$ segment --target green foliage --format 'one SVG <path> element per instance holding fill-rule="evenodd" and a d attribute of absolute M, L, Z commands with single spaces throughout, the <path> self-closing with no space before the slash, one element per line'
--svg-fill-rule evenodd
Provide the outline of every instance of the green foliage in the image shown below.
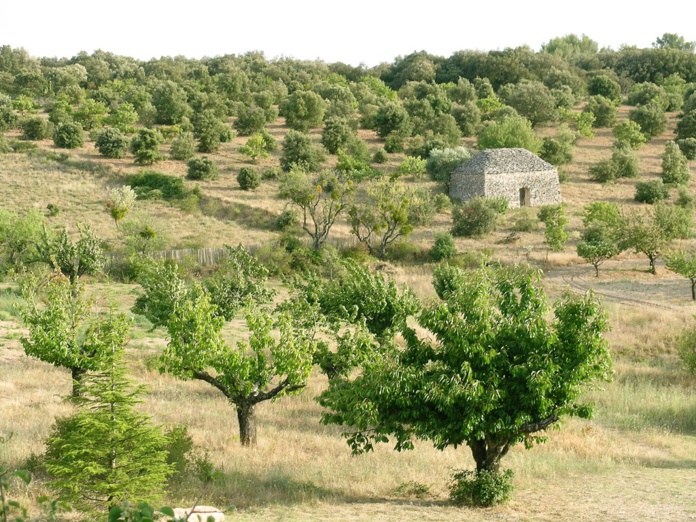
<path fill-rule="evenodd" d="M 627 145 L 622 142 L 616 142 L 612 150 L 612 155 L 611 159 L 602 161 L 590 167 L 589 172 L 592 180 L 604 183 L 611 182 L 618 178 L 634 178 L 638 176 L 639 172 L 639 159 L 637 154 Z"/>
<path fill-rule="evenodd" d="M 126 185 L 121 187 L 114 188 L 109 191 L 106 202 L 106 206 L 117 226 L 122 219 L 128 214 L 133 207 L 137 196 L 135 192 L 131 187 Z"/>
<path fill-rule="evenodd" d="M 495 204 L 491 203 L 487 198 L 476 197 L 469 200 L 462 205 L 453 207 L 452 212 L 453 223 L 451 233 L 453 236 L 462 237 L 479 237 L 484 236 L 494 231 L 497 225 L 497 218 L 498 214 Z"/>
<path fill-rule="evenodd" d="M 326 120 L 324 128 L 322 132 L 321 142 L 330 154 L 336 154 L 338 150 L 344 148 L 354 134 L 346 119 L 333 117 Z"/>
<path fill-rule="evenodd" d="M 389 158 L 387 153 L 385 149 L 383 148 L 379 148 L 375 153 L 372 159 L 373 162 L 379 164 L 383 164 L 387 162 Z"/>
<path fill-rule="evenodd" d="M 145 316 L 152 325 L 153 329 L 159 326 L 166 326 L 176 306 L 188 297 L 190 291 L 185 281 L 182 277 L 176 263 L 158 261 L 148 257 L 142 257 L 137 266 L 137 280 L 145 293 L 137 298 L 131 312 Z"/>
<path fill-rule="evenodd" d="M 611 129 L 617 143 L 627 144 L 630 148 L 635 150 L 640 148 L 642 144 L 646 142 L 646 138 L 641 131 L 640 125 L 633 121 L 625 121 Z"/>
<path fill-rule="evenodd" d="M 69 278 L 71 284 L 75 285 L 80 277 L 84 275 L 94 275 L 102 271 L 105 261 L 102 246 L 102 241 L 91 229 L 88 225 L 78 226 L 78 236 L 76 240 L 71 239 L 67 229 L 63 228 L 56 233 L 50 232 L 44 227 L 39 241 L 37 245 L 35 262 L 42 262 L 58 271 Z"/>
<path fill-rule="evenodd" d="M 129 145 L 129 138 L 121 132 L 118 128 L 108 128 L 102 130 L 99 132 L 95 141 L 95 146 L 99 152 L 99 153 L 108 158 L 116 159 L 119 158 L 125 158 Z"/>
<path fill-rule="evenodd" d="M 218 169 L 216 163 L 208 157 L 204 156 L 199 158 L 195 158 L 188 161 L 187 166 L 188 164 L 187 178 L 194 180 L 215 180 L 218 176 Z"/>
<path fill-rule="evenodd" d="M 231 130 L 227 124 L 211 109 L 208 109 L 196 114 L 193 120 L 194 130 L 194 135 L 198 140 L 198 152 L 211 153 L 218 151 L 221 143 L 230 141 L 232 138 Z"/>
<path fill-rule="evenodd" d="M 183 179 L 179 176 L 169 175 L 150 170 L 146 170 L 138 173 L 127 176 L 124 182 L 133 188 L 140 199 L 150 199 L 181 200 L 187 197 L 189 193 L 185 186 Z"/>
<path fill-rule="evenodd" d="M 255 163 L 258 157 L 265 158 L 269 156 L 268 146 L 263 134 L 257 133 L 249 137 L 245 145 L 239 149 L 239 152 L 248 156 Z"/>
<path fill-rule="evenodd" d="M 559 134 L 557 138 L 545 137 L 543 138 L 541 147 L 539 151 L 539 157 L 555 166 L 560 166 L 568 164 L 572 161 L 573 155 L 573 150 L 574 134 L 571 130 L 567 132 Z"/>
<path fill-rule="evenodd" d="M 130 505 L 127 501 L 121 505 L 112 507 L 109 511 L 108 517 L 108 522 L 155 522 L 162 519 L 163 515 L 173 519 L 174 515 L 173 509 L 168 507 L 163 507 L 159 509 L 155 509 L 146 503 L 141 503 L 136 506 Z"/>
<path fill-rule="evenodd" d="M 590 417 L 591 407 L 580 402 L 583 390 L 595 378 L 608 379 L 611 374 L 609 353 L 603 335 L 608 326 L 605 314 L 595 298 L 568 293 L 554 308 L 554 319 L 550 321 L 540 273 L 528 267 L 465 271 L 442 264 L 434 272 L 434 287 L 439 299 L 426 307 L 417 317 L 417 326 L 403 328 L 405 347 L 383 346 L 349 378 L 330 380 L 328 389 L 320 395 L 319 402 L 326 410 L 322 416 L 322 423 L 349 427 L 346 438 L 354 453 L 370 452 L 376 443 L 395 438 L 395 450 L 413 449 L 413 439 L 430 440 L 437 449 L 466 444 L 470 447 L 479 471 L 499 472 L 500 460 L 513 445 L 523 441 L 529 447 L 544 440 L 541 431 L 555 425 L 564 415 Z"/>
<path fill-rule="evenodd" d="M 621 251 L 614 235 L 613 230 L 600 225 L 596 225 L 585 230 L 581 239 L 577 244 L 576 249 L 578 255 L 594 266 L 597 278 L 599 274 L 599 266 L 605 261 L 617 255 Z"/>
<path fill-rule="evenodd" d="M 651 82 L 645 82 L 634 85 L 629 94 L 627 100 L 627 104 L 635 106 L 644 105 L 652 101 L 656 101 L 658 103 L 666 110 L 668 106 L 667 98 L 667 94 L 663 88 Z"/>
<path fill-rule="evenodd" d="M 601 96 L 609 100 L 615 104 L 619 104 L 621 100 L 621 87 L 617 82 L 608 76 L 600 73 L 601 74 L 596 74 L 589 78 L 587 84 L 587 91 L 590 96 Z"/>
<path fill-rule="evenodd" d="M 415 188 L 409 188 L 399 184 L 388 181 L 377 181 L 369 184 L 361 201 L 350 208 L 348 212 L 351 231 L 361 243 L 366 244 L 371 254 L 379 258 L 385 258 L 386 250 L 397 239 L 408 236 L 415 227 L 426 225 L 431 221 L 435 213 L 435 208 L 432 201 L 432 195 L 426 190 Z"/>
<path fill-rule="evenodd" d="M 453 236 L 450 233 L 444 232 L 435 235 L 435 240 L 433 246 L 430 251 L 430 255 L 434 261 L 440 261 L 450 259 L 456 256 L 458 252 Z"/>
<path fill-rule="evenodd" d="M 17 270 L 36 261 L 38 255 L 37 248 L 41 240 L 45 224 L 45 218 L 37 211 L 30 211 L 21 216 L 0 208 L 0 252 L 2 259 L 2 271 Z"/>
<path fill-rule="evenodd" d="M 660 134 L 665 131 L 667 124 L 667 117 L 663 107 L 657 102 L 653 100 L 646 104 L 637 107 L 629 112 L 629 119 L 639 125 L 643 134 L 645 135 L 646 139 L 650 139 Z"/>
<path fill-rule="evenodd" d="M 186 161 L 195 157 L 196 143 L 193 134 L 189 132 L 184 132 L 172 141 L 170 149 L 170 157 L 175 160 Z"/>
<path fill-rule="evenodd" d="M 38 116 L 30 118 L 22 120 L 21 125 L 23 139 L 32 140 L 42 140 L 48 138 L 51 134 L 51 127 L 49 122 L 45 118 Z"/>
<path fill-rule="evenodd" d="M 492 122 L 482 128 L 478 135 L 477 145 L 479 150 L 494 148 L 523 148 L 535 153 L 539 151 L 542 143 L 533 130 L 530 122 L 524 118 L 516 117 L 509 117 L 497 122 Z"/>
<path fill-rule="evenodd" d="M 242 167 L 239 172 L 237 176 L 237 181 L 241 189 L 246 191 L 255 189 L 260 185 L 261 181 L 261 176 L 257 169 L 252 168 L 248 167 Z"/>
<path fill-rule="evenodd" d="M 303 91 L 299 90 L 292 93 L 281 106 L 281 116 L 285 117 L 287 125 L 292 129 L 302 132 L 306 132 L 311 128 L 318 127 L 323 120 L 327 106 L 325 101 L 316 93 L 309 91 Z"/>
<path fill-rule="evenodd" d="M 481 120 L 481 112 L 480 110 L 474 101 L 468 101 L 461 105 L 455 105 L 452 107 L 451 114 L 454 118 L 458 127 L 462 134 L 462 135 L 466 137 L 475 135 Z"/>
<path fill-rule="evenodd" d="M 668 188 L 660 178 L 656 180 L 654 180 L 643 182 L 638 182 L 636 185 L 635 200 L 644 203 L 652 204 L 659 201 L 669 198 L 669 186 Z"/>
<path fill-rule="evenodd" d="M 562 252 L 568 238 L 568 234 L 565 230 L 568 220 L 564 208 L 562 204 L 548 205 L 541 207 L 538 213 L 538 218 L 545 226 L 545 242 L 553 252 Z"/>
<path fill-rule="evenodd" d="M 662 158 L 662 181 L 666 184 L 687 185 L 691 177 L 686 156 L 682 152 L 677 144 L 673 141 L 668 141 L 666 145 Z"/>
<path fill-rule="evenodd" d="M 395 133 L 401 136 L 406 136 L 410 134 L 410 121 L 408 113 L 401 103 L 397 102 L 388 102 L 380 106 L 374 117 L 374 129 L 380 138 L 387 138 L 390 134 Z"/>
<path fill-rule="evenodd" d="M 677 49 L 693 53 L 696 46 L 695 42 L 687 42 L 684 37 L 674 33 L 665 33 L 660 37 L 656 38 L 656 40 L 652 45 L 653 47 L 663 49 Z"/>
<path fill-rule="evenodd" d="M 454 473 L 449 488 L 449 498 L 453 503 L 476 507 L 488 507 L 507 502 L 513 490 L 512 481 L 514 474 L 511 470 L 498 471 L 480 470 L 462 470 Z"/>
<path fill-rule="evenodd" d="M 183 88 L 171 80 L 162 81 L 155 85 L 152 91 L 152 104 L 155 110 L 155 122 L 161 124 L 177 124 L 182 122 L 183 118 L 191 116 L 192 110 L 187 101 L 187 95 Z"/>
<path fill-rule="evenodd" d="M 5 154 L 12 151 L 13 150 L 12 148 L 7 141 L 6 137 L 2 134 L 0 132 L 0 154 Z"/>
<path fill-rule="evenodd" d="M 583 225 L 588 228 L 600 226 L 613 230 L 617 228 L 621 223 L 621 213 L 617 204 L 612 202 L 595 201 L 589 204 L 585 205 L 583 213 Z"/>
<path fill-rule="evenodd" d="M 61 148 L 72 149 L 82 147 L 84 143 L 83 129 L 79 124 L 67 122 L 57 125 L 53 135 L 53 140 L 56 147 Z"/>
<path fill-rule="evenodd" d="M 73 396 L 77 395 L 84 375 L 88 371 L 94 371 L 99 369 L 108 355 L 104 350 L 109 341 L 111 333 L 101 328 L 102 318 L 92 310 L 92 300 L 84 297 L 82 289 L 72 284 L 67 277 L 59 277 L 45 278 L 28 275 L 21 282 L 21 294 L 26 303 L 20 307 L 20 316 L 29 333 L 20 340 L 26 354 L 42 361 L 71 371 L 73 382 Z"/>
<path fill-rule="evenodd" d="M 152 501 L 160 498 L 170 472 L 166 462 L 165 440 L 159 428 L 150 426 L 148 417 L 134 409 L 143 388 L 133 386 L 126 377 L 123 356 L 124 347 L 127 342 L 130 323 L 124 315 L 111 312 L 101 317 L 93 327 L 99 334 L 99 342 L 94 348 L 102 353 L 105 360 L 98 372 L 85 374 L 80 390 L 82 395 L 75 400 L 79 409 L 74 415 L 58 420 L 47 442 L 45 461 L 46 469 L 52 477 L 48 484 L 60 494 L 61 499 L 83 509 L 104 509 L 128 499 L 136 501 Z"/>
<path fill-rule="evenodd" d="M 677 123 L 676 130 L 677 138 L 679 139 L 696 138 L 696 109 L 693 109 L 685 114 Z"/>
<path fill-rule="evenodd" d="M 696 329 L 692 326 L 686 328 L 677 338 L 677 352 L 686 371 L 692 374 L 696 374 Z"/>
<path fill-rule="evenodd" d="M 280 160 L 280 166 L 286 173 L 294 168 L 298 168 L 312 172 L 318 170 L 320 165 L 324 159 L 323 155 L 320 149 L 312 144 L 310 135 L 293 130 L 290 130 L 285 136 L 282 146 L 282 152 Z"/>
<path fill-rule="evenodd" d="M 523 209 L 513 223 L 512 229 L 517 232 L 532 232 L 536 230 L 538 226 L 538 218 L 534 215 L 530 213 L 527 209 Z"/>
<path fill-rule="evenodd" d="M 145 165 L 151 165 L 163 159 L 163 157 L 159 151 L 159 145 L 161 141 L 160 136 L 154 129 L 139 129 L 137 133 L 131 140 L 130 148 L 135 158 L 135 163 Z"/>
<path fill-rule="evenodd" d="M 255 105 L 242 105 L 238 111 L 237 116 L 233 124 L 234 128 L 243 136 L 248 136 L 262 132 L 265 128 L 267 121 L 264 109 Z"/>
<path fill-rule="evenodd" d="M 292 170 L 281 179 L 279 194 L 281 198 L 287 199 L 293 204 L 298 207 L 302 214 L 301 224 L 304 231 L 311 237 L 314 251 L 318 251 L 320 246 L 325 242 L 336 219 L 347 207 L 351 202 L 354 192 L 353 182 L 342 177 L 337 173 L 325 171 L 316 176 L 312 176 L 300 170 Z"/>
<path fill-rule="evenodd" d="M 682 249 L 665 254 L 664 258 L 667 269 L 690 280 L 691 288 L 692 300 L 696 301 L 696 255 L 692 252 L 688 252 Z M 696 371 L 696 364 L 692 368 Z M 692 361 L 696 363 L 696 357 Z M 692 350 L 696 356 L 696 351 Z"/>
<path fill-rule="evenodd" d="M 405 138 L 404 135 L 399 132 L 391 132 L 386 138 L 384 148 L 387 153 L 394 153 L 403 152 L 404 148 L 404 142 Z"/>
<path fill-rule="evenodd" d="M 593 127 L 595 128 L 612 127 L 613 126 L 617 116 L 617 109 L 615 104 L 612 100 L 600 95 L 590 96 L 587 104 L 583 110 L 586 113 L 592 114 L 594 117 Z"/>
<path fill-rule="evenodd" d="M 276 220 L 276 228 L 279 230 L 284 231 L 298 223 L 298 216 L 296 211 L 292 209 L 285 209 L 278 217 Z"/>
<path fill-rule="evenodd" d="M 88 131 L 102 127 L 105 119 L 108 113 L 108 108 L 102 103 L 93 99 L 86 99 L 74 113 L 73 117 L 74 121 L 82 126 L 82 128 Z"/>
<path fill-rule="evenodd" d="M 540 123 L 553 121 L 557 118 L 556 109 L 556 101 L 549 88 L 539 81 L 522 80 L 517 85 L 512 85 L 507 89 L 503 98 L 506 104 L 514 108 L 518 114 L 528 119 L 531 123 L 533 127 Z"/>
<path fill-rule="evenodd" d="M 676 140 L 677 145 L 688 161 L 696 160 L 696 138 L 685 138 Z"/>
<path fill-rule="evenodd" d="M 119 104 L 111 110 L 110 114 L 106 117 L 105 122 L 108 125 L 119 130 L 124 133 L 131 133 L 135 132 L 135 124 L 138 120 L 138 115 L 132 103 L 124 102 Z"/>
<path fill-rule="evenodd" d="M 396 177 L 407 175 L 411 175 L 417 178 L 419 178 L 426 173 L 426 160 L 418 157 L 407 156 L 397 168 Z"/>
<path fill-rule="evenodd" d="M 464 147 L 455 147 L 457 148 L 435 149 L 431 150 L 426 163 L 426 170 L 433 180 L 443 182 L 448 186 L 452 171 L 467 160 L 471 158 L 471 152 Z"/>
<path fill-rule="evenodd" d="M 4 94 L 0 93 L 0 133 L 8 130 L 14 127 L 18 120 L 18 116 L 14 111 L 12 105 L 12 101 L 10 97 Z"/>
<path fill-rule="evenodd" d="M 250 333 L 248 339 L 231 345 L 224 341 L 221 330 L 225 321 L 219 315 L 207 292 L 197 288 L 190 297 L 175 308 L 168 325 L 169 342 L 162 356 L 163 367 L 176 377 L 186 380 L 194 378 L 207 382 L 216 388 L 236 406 L 240 429 L 240 442 L 244 445 L 254 445 L 256 440 L 255 407 L 258 403 L 298 392 L 305 387 L 312 367 L 316 343 L 313 337 L 313 331 L 304 326 L 292 309 L 276 312 L 274 316 L 251 307 L 246 315 L 246 322 Z"/>

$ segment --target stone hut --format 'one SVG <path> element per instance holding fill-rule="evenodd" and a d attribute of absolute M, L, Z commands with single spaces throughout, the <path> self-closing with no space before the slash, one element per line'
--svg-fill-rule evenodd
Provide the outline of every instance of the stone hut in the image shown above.
<path fill-rule="evenodd" d="M 503 197 L 507 199 L 511 208 L 526 206 L 538 206 L 562 202 L 557 169 L 531 152 L 521 148 L 484 149 L 452 171 L 450 183 L 450 195 L 453 200 L 465 201 L 477 196 L 486 197 Z"/>

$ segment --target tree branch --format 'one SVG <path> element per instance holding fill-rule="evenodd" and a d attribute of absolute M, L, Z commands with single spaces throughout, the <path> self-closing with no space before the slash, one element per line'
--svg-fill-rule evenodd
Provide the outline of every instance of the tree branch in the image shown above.
<path fill-rule="evenodd" d="M 558 415 L 553 415 L 536 422 L 526 423 L 520 427 L 520 432 L 528 434 L 534 433 L 545 429 L 552 424 L 558 421 Z"/>

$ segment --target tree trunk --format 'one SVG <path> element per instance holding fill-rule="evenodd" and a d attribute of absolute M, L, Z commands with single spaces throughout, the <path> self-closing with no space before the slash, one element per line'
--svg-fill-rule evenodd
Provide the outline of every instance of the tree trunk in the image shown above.
<path fill-rule="evenodd" d="M 692 300 L 696 301 L 696 279 L 695 279 L 691 281 L 692 285 L 691 284 Z"/>
<path fill-rule="evenodd" d="M 481 439 L 468 442 L 470 448 L 474 459 L 476 463 L 477 472 L 484 471 L 499 473 L 500 469 L 500 463 L 503 456 L 507 453 L 509 446 L 507 442 L 494 441 L 491 437 L 486 439 Z"/>
<path fill-rule="evenodd" d="M 236 405 L 240 435 L 240 441 L 243 446 L 251 446 L 256 445 L 257 439 L 255 409 L 255 405 L 248 403 L 241 403 Z"/>
<path fill-rule="evenodd" d="M 72 392 L 72 397 L 75 398 L 80 396 L 81 394 L 82 378 L 86 372 L 86 370 L 75 367 L 71 367 L 72 385 L 73 383 Z"/>
<path fill-rule="evenodd" d="M 595 264 L 594 267 L 596 272 L 595 277 L 599 278 L 599 264 Z"/>
<path fill-rule="evenodd" d="M 656 257 L 649 257 L 650 263 L 650 267 L 649 272 L 654 275 L 656 274 L 656 267 L 655 263 L 656 261 Z"/>

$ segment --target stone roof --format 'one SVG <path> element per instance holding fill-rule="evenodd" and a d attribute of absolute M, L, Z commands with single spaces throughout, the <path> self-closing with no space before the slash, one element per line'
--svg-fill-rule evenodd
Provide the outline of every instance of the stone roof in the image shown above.
<path fill-rule="evenodd" d="M 499 148 L 495 149 L 487 149 L 480 152 L 456 168 L 454 172 L 466 174 L 498 174 L 532 172 L 546 171 L 556 169 L 553 165 L 543 160 L 528 150 L 520 148 Z"/>

